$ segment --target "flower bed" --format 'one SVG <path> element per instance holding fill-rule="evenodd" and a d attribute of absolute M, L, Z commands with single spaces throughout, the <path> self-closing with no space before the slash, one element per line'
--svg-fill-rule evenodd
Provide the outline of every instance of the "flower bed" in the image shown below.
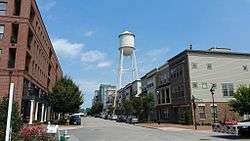
<path fill-rule="evenodd" d="M 52 136 L 46 133 L 46 128 L 42 126 L 29 126 L 22 128 L 19 133 L 20 137 L 25 141 L 54 141 L 56 140 L 55 137 Z"/>

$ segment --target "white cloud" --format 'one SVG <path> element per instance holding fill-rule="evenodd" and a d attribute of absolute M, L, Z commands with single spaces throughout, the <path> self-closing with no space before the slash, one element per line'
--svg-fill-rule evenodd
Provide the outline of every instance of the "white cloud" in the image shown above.
<path fill-rule="evenodd" d="M 105 60 L 105 55 L 106 57 L 105 53 L 103 53 L 97 50 L 92 50 L 81 54 L 81 61 L 84 62 L 89 62 L 91 63 L 103 60 L 104 58 Z"/>
<path fill-rule="evenodd" d="M 99 68 L 104 68 L 109 67 L 113 64 L 112 63 L 107 61 L 105 62 L 101 62 L 97 64 L 98 69 Z"/>
<path fill-rule="evenodd" d="M 87 37 L 91 37 L 94 33 L 94 31 L 88 31 L 84 33 L 84 36 Z"/>
<path fill-rule="evenodd" d="M 52 40 L 52 43 L 56 51 L 59 55 L 59 56 L 70 57 L 70 56 L 72 57 L 80 54 L 82 49 L 84 46 L 84 44 L 80 43 L 73 43 L 66 39 L 65 39 L 59 38 L 61 39 L 56 39 Z"/>
<path fill-rule="evenodd" d="M 60 38 L 52 40 L 52 43 L 57 54 L 58 54 L 59 58 L 66 58 L 75 59 L 81 57 L 79 58 L 81 59 L 76 61 L 81 61 L 85 69 L 89 69 L 104 68 L 110 67 L 112 65 L 111 61 L 108 60 L 106 56 L 107 56 L 106 53 L 96 50 L 91 50 L 85 51 L 82 49 L 86 46 L 82 43 L 75 43 L 63 38 Z"/>

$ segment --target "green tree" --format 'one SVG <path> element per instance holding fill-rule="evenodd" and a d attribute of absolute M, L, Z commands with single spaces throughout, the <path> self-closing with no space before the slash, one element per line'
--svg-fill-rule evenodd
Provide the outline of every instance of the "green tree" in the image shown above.
<path fill-rule="evenodd" d="M 149 93 L 143 97 L 142 100 L 142 104 L 144 113 L 144 117 L 147 118 L 148 122 L 150 119 L 152 111 L 153 113 L 154 107 L 154 95 L 153 93 Z"/>
<path fill-rule="evenodd" d="M 101 113 L 103 108 L 103 104 L 101 102 L 97 101 L 98 102 L 95 102 L 91 109 L 92 115 L 96 115 Z"/>
<path fill-rule="evenodd" d="M 245 114 L 250 114 L 250 86 L 240 86 L 237 90 L 235 94 L 234 95 L 234 99 L 230 101 L 230 104 L 229 104 L 233 109 L 233 111 L 238 112 L 242 117 Z"/>
<path fill-rule="evenodd" d="M 133 110 L 133 115 L 134 115 L 139 118 L 143 110 L 143 108 L 142 99 L 139 97 L 132 97 L 131 100 L 131 102 Z"/>
<path fill-rule="evenodd" d="M 92 113 L 92 109 L 90 108 L 86 108 L 86 111 L 87 115 L 94 115 Z"/>
<path fill-rule="evenodd" d="M 4 138 L 4 134 L 1 134 L 5 132 L 6 128 L 7 117 L 8 111 L 8 103 L 9 99 L 7 98 L 3 98 L 0 102 L 0 114 L 1 112 L 0 117 L 0 139 L 3 138 Z M 11 119 L 11 123 L 12 131 L 15 133 L 17 133 L 20 129 L 22 126 L 22 122 L 20 114 L 18 110 L 18 107 L 16 102 L 13 102 L 12 113 Z"/>
<path fill-rule="evenodd" d="M 131 101 L 128 99 L 127 99 L 123 102 L 122 107 L 124 113 L 123 114 L 127 115 L 127 116 L 132 114 L 133 109 Z"/>
<path fill-rule="evenodd" d="M 72 79 L 66 76 L 56 82 L 55 86 L 53 87 L 52 91 L 49 95 L 49 101 L 54 111 L 54 112 L 63 113 L 63 115 L 66 113 L 71 113 L 78 112 L 80 108 L 80 107 L 83 103 L 83 97 L 79 88 L 73 81 Z"/>

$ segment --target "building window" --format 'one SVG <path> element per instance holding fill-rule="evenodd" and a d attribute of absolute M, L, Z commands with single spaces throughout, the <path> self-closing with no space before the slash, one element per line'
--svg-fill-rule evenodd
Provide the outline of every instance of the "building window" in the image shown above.
<path fill-rule="evenodd" d="M 234 94 L 234 88 L 233 83 L 224 83 L 223 82 L 222 87 L 223 96 L 233 96 Z"/>
<path fill-rule="evenodd" d="M 248 71 L 248 66 L 247 65 L 243 65 L 242 67 L 244 71 Z"/>
<path fill-rule="evenodd" d="M 207 65 L 207 70 L 212 70 L 212 64 L 210 63 L 208 64 Z"/>
<path fill-rule="evenodd" d="M 28 36 L 28 48 L 30 49 L 31 48 L 31 44 L 33 40 L 33 33 L 31 29 L 29 29 Z"/>
<path fill-rule="evenodd" d="M 202 88 L 204 89 L 208 89 L 208 85 L 205 81 L 203 84 L 202 82 Z"/>
<path fill-rule="evenodd" d="M 9 57 L 8 64 L 8 68 L 15 68 L 16 54 L 16 49 L 14 48 L 9 48 Z"/>
<path fill-rule="evenodd" d="M 192 63 L 191 66 L 192 64 L 192 69 L 197 69 L 198 67 L 197 63 Z"/>
<path fill-rule="evenodd" d="M 179 90 L 181 98 L 183 95 L 184 97 L 184 85 L 181 85 L 180 88 L 180 92 Z"/>
<path fill-rule="evenodd" d="M 180 121 L 184 121 L 185 119 L 185 109 L 183 108 L 178 108 L 178 118 Z"/>
<path fill-rule="evenodd" d="M 165 99 L 166 101 L 165 96 L 165 92 L 163 88 L 161 91 L 161 96 L 162 94 L 161 99 L 162 104 L 164 104 L 166 102 Z"/>
<path fill-rule="evenodd" d="M 206 119 L 206 117 L 205 106 L 198 106 L 199 118 L 202 119 Z"/>
<path fill-rule="evenodd" d="M 29 19 L 31 23 L 33 22 L 35 15 L 35 11 L 33 7 L 31 5 L 30 15 L 30 19 Z"/>
<path fill-rule="evenodd" d="M 31 57 L 29 53 L 27 51 L 26 55 L 25 66 L 25 71 L 29 72 L 30 65 L 31 59 Z"/>
<path fill-rule="evenodd" d="M 0 58 L 1 60 L 2 53 L 2 49 L 0 49 Z"/>
<path fill-rule="evenodd" d="M 166 93 L 166 103 L 170 103 L 170 95 L 169 88 L 167 88 L 165 89 Z"/>
<path fill-rule="evenodd" d="M 198 83 L 196 82 L 192 82 L 192 88 L 198 88 Z"/>
<path fill-rule="evenodd" d="M 163 109 L 159 111 L 161 112 L 160 113 L 161 119 L 166 120 L 169 118 L 169 109 Z"/>
<path fill-rule="evenodd" d="M 19 24 L 17 24 L 13 23 L 12 26 L 12 30 L 11 43 L 17 43 L 18 37 L 19 28 Z"/>
<path fill-rule="evenodd" d="M 157 93 L 158 104 L 161 104 L 161 99 L 160 96 L 161 98 L 160 94 L 161 95 L 159 91 Z"/>
<path fill-rule="evenodd" d="M 5 26 L 4 25 L 0 25 L 0 39 L 3 39 L 4 35 Z"/>
<path fill-rule="evenodd" d="M 15 0 L 15 8 L 14 6 L 15 10 L 14 8 L 14 14 L 15 16 L 19 16 L 20 15 L 21 5 L 21 0 Z"/>
<path fill-rule="evenodd" d="M 5 2 L 0 2 L 0 15 L 6 15 L 7 7 L 7 3 Z"/>

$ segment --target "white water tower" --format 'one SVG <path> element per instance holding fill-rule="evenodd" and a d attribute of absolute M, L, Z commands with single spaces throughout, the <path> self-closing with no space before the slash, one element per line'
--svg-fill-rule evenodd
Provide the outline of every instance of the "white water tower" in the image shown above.
<path fill-rule="evenodd" d="M 120 42 L 119 53 L 119 60 L 118 77 L 118 91 L 123 85 L 123 78 L 125 74 L 125 72 L 130 72 L 131 76 L 131 81 L 138 79 L 138 71 L 136 58 L 135 49 L 135 36 L 132 32 L 126 31 L 119 35 Z M 131 61 L 127 64 L 130 64 L 130 66 L 126 68 L 124 68 L 124 63 L 125 59 L 123 58 L 127 58 Z"/>

